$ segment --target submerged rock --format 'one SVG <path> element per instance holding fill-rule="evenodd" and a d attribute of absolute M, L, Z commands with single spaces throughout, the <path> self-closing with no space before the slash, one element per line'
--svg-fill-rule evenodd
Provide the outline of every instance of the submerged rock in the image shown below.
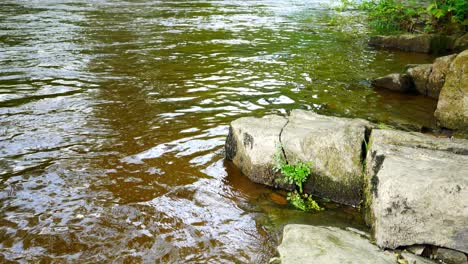
<path fill-rule="evenodd" d="M 372 82 L 372 86 L 379 88 L 388 89 L 393 91 L 402 92 L 408 92 L 413 90 L 413 84 L 409 75 L 405 74 L 401 74 L 395 73 L 394 74 L 390 74 L 386 76 L 375 79 Z"/>
<path fill-rule="evenodd" d="M 327 264 L 356 263 L 363 264 L 367 263 L 372 264 L 387 263 L 392 264 L 396 263 L 396 257 L 391 253 L 382 251 L 376 246 L 372 244 L 366 239 L 355 233 L 334 227 L 323 227 L 303 225 L 287 225 L 284 230 L 282 243 L 278 248 L 282 264 L 302 264 L 306 263 L 323 264 Z"/>
<path fill-rule="evenodd" d="M 445 83 L 441 91 L 436 111 L 435 112 L 435 116 L 440 125 L 441 126 L 447 128 L 468 131 L 468 50 L 465 50 L 456 57 L 451 64 L 449 72 L 447 74 Z"/>
<path fill-rule="evenodd" d="M 309 111 L 293 110 L 281 135 L 281 142 L 288 161 L 293 163 L 297 161 L 310 162 L 312 166 L 312 175 L 305 184 L 305 190 L 321 197 L 326 197 L 336 202 L 351 205 L 359 205 L 361 198 L 361 192 L 363 184 L 362 170 L 363 146 L 367 130 L 371 127 L 370 123 L 364 120 L 323 116 Z"/>
<path fill-rule="evenodd" d="M 370 146 L 367 157 L 366 187 L 365 191 L 368 223 L 372 225 L 376 242 L 380 247 L 394 249 L 398 247 L 419 244 L 427 244 L 454 249 L 464 252 L 468 252 L 468 214 L 467 206 L 468 188 L 468 140 L 454 140 L 437 138 L 421 134 L 389 130 L 373 130 L 370 139 Z"/>

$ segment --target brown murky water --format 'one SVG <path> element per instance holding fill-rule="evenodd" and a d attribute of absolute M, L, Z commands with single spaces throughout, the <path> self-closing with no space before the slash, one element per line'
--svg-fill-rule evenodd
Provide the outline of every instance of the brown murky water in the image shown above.
<path fill-rule="evenodd" d="M 251 183 L 229 164 L 223 162 L 223 146 L 229 122 L 237 117 L 272 113 L 283 114 L 294 108 L 311 109 L 323 114 L 365 118 L 404 127 L 433 125 L 434 100 L 376 91 L 369 87 L 367 79 L 400 70 L 404 64 L 431 61 L 429 56 L 375 50 L 365 45 L 365 28 L 358 24 L 338 24 L 337 19 L 347 15 L 328 10 L 322 5 L 332 1 L 305 0 L 199 1 L 89 0 L 2 0 L 0 8 L 0 261 L 42 262 L 192 263 L 264 263 L 273 252 L 274 233 L 287 223 L 324 224 L 366 230 L 357 211 L 335 205 L 322 213 L 308 214 L 289 208 L 273 190 Z"/>

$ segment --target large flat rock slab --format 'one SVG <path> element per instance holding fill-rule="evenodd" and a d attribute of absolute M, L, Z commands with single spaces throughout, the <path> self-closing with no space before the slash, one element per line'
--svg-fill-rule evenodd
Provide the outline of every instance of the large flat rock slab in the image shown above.
<path fill-rule="evenodd" d="M 270 186 L 274 186 L 278 184 L 274 181 L 279 175 L 274 169 L 275 163 L 274 158 L 280 145 L 280 134 L 287 122 L 286 118 L 274 115 L 270 115 L 262 118 L 248 117 L 241 118 L 236 120 L 231 123 L 230 131 L 225 146 L 226 158 L 234 163 L 251 181 L 264 184 Z"/>
<path fill-rule="evenodd" d="M 255 118 L 251 117 L 241 118 L 232 122 L 230 132 L 226 142 L 226 158 L 233 161 L 236 166 L 252 181 L 270 186 L 277 186 L 288 189 L 293 187 L 275 180 L 282 175 L 275 171 L 275 155 L 280 151 L 289 163 L 304 162 L 312 164 L 312 175 L 304 185 L 306 193 L 311 193 L 321 197 L 326 197 L 337 202 L 350 205 L 356 205 L 360 204 L 363 182 L 363 168 L 362 164 L 365 136 L 371 125 L 369 122 L 362 120 L 323 116 L 309 111 L 293 110 L 288 118 L 273 115 L 262 118 Z"/>
<path fill-rule="evenodd" d="M 366 132 L 371 127 L 370 123 L 364 120 L 333 117 L 319 115 L 313 112 L 301 110 L 293 110 L 290 115 L 289 120 L 281 135 L 281 142 L 288 161 L 293 163 L 297 161 L 310 162 L 312 166 L 312 174 L 305 186 L 305 190 L 321 197 L 326 197 L 337 202 L 350 205 L 356 205 L 360 204 L 363 182 L 363 168 L 362 164 L 363 154 L 363 148 Z"/>
<path fill-rule="evenodd" d="M 365 191 L 368 210 L 368 220 L 373 227 L 376 243 L 381 247 L 394 249 L 398 247 L 420 244 L 428 244 L 453 249 L 467 253 L 468 249 L 468 141 L 462 140 L 441 139 L 417 133 L 378 129 L 372 131 L 367 159 L 366 186 Z"/>
<path fill-rule="evenodd" d="M 396 259 L 393 253 L 385 252 L 381 250 L 366 239 L 355 233 L 334 227 L 325 227 L 302 225 L 287 225 L 284 229 L 282 242 L 278 249 L 282 264 L 305 264 L 309 263 L 318 264 L 340 264 L 345 263 L 368 264 L 392 264 L 396 263 Z"/>

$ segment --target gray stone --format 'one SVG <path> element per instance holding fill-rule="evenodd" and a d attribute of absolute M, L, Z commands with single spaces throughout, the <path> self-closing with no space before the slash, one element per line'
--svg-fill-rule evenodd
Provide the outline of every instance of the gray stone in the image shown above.
<path fill-rule="evenodd" d="M 369 233 L 363 231 L 350 227 L 346 227 L 345 230 L 356 233 L 357 234 L 368 239 L 371 239 L 371 237 Z"/>
<path fill-rule="evenodd" d="M 232 161 L 248 177 L 255 182 L 290 189 L 292 186 L 274 181 L 281 175 L 274 171 L 275 161 L 274 157 L 278 152 L 278 145 L 282 146 L 286 160 L 291 163 L 299 161 L 313 163 L 311 178 L 304 185 L 306 192 L 329 198 L 337 202 L 352 205 L 358 205 L 361 200 L 361 194 L 363 183 L 362 171 L 363 145 L 366 133 L 372 125 L 368 122 L 363 120 L 322 116 L 315 113 L 299 110 L 292 110 L 289 120 L 278 116 L 268 116 L 264 118 L 255 118 L 249 117 L 236 120 L 231 123 L 231 128 L 226 143 L 226 158 Z"/>
<path fill-rule="evenodd" d="M 437 99 L 439 96 L 441 90 L 444 85 L 446 76 L 449 71 L 451 63 L 455 59 L 456 55 L 448 55 L 436 59 L 433 64 L 407 65 L 407 71 L 408 78 L 413 86 L 420 94 L 431 97 Z"/>
<path fill-rule="evenodd" d="M 468 262 L 467 257 L 464 253 L 457 251 L 449 249 L 443 248 L 438 248 L 436 254 L 436 258 L 444 263 L 449 264 L 467 264 Z"/>
<path fill-rule="evenodd" d="M 425 35 L 420 35 L 404 34 L 406 35 L 388 36 L 375 36 L 371 37 L 369 41 L 369 45 L 384 48 L 391 48 L 406 51 L 425 53 L 431 53 L 431 45 L 432 35 L 424 34 Z"/>
<path fill-rule="evenodd" d="M 468 49 L 456 56 L 451 65 L 450 70 L 447 74 L 445 83 L 441 91 L 435 114 L 435 116 L 440 126 L 447 128 L 460 130 L 464 131 L 468 131 Z"/>
<path fill-rule="evenodd" d="M 364 120 L 323 116 L 312 112 L 300 110 L 292 110 L 289 121 L 283 130 L 281 137 L 282 145 L 288 161 L 292 163 L 299 161 L 312 163 L 312 175 L 305 184 L 305 190 L 321 197 L 326 197 L 343 204 L 358 205 L 361 200 L 361 192 L 363 184 L 362 169 L 363 147 L 366 131 L 371 127 L 370 123 Z"/>
<path fill-rule="evenodd" d="M 389 129 L 374 129 L 369 143 L 369 147 L 372 147 L 375 143 L 379 145 L 385 145 L 402 146 L 417 149 L 439 150 L 461 155 L 468 155 L 468 141 L 463 139 L 451 138 L 438 138 L 420 133 L 416 132 L 407 132 Z"/>
<path fill-rule="evenodd" d="M 430 74 L 431 74 L 432 68 L 432 64 L 422 64 L 415 67 L 408 69 L 407 73 L 413 81 L 415 89 L 421 94 L 426 96 L 428 95 L 427 86 Z"/>
<path fill-rule="evenodd" d="M 422 254 L 424 251 L 426 247 L 423 245 L 415 245 L 407 247 L 407 251 L 408 251 L 417 255 L 422 255 Z"/>
<path fill-rule="evenodd" d="M 275 180 L 279 175 L 273 169 L 275 165 L 274 157 L 280 144 L 279 136 L 283 128 L 287 122 L 287 118 L 271 115 L 262 118 L 246 117 L 235 120 L 231 124 L 230 131 L 226 143 L 226 158 L 234 163 L 248 178 L 254 182 L 274 186 L 277 184 Z"/>
<path fill-rule="evenodd" d="M 468 140 L 459 140 L 441 139 L 417 133 L 374 129 L 371 134 L 367 159 L 367 165 L 365 195 L 365 204 L 368 213 L 366 219 L 373 227 L 376 243 L 381 247 L 394 249 L 401 246 L 407 246 L 417 244 L 429 244 L 458 250 L 464 252 L 468 252 L 468 165 Z"/>
<path fill-rule="evenodd" d="M 406 73 L 409 69 L 419 66 L 424 64 L 408 64 L 404 66 L 404 70 Z"/>
<path fill-rule="evenodd" d="M 382 251 L 376 246 L 372 244 L 366 239 L 352 232 L 347 231 L 334 227 L 323 227 L 303 225 L 287 225 L 284 229 L 282 242 L 278 249 L 282 264 L 305 264 L 309 263 L 320 264 L 331 264 L 354 263 L 365 264 L 396 263 L 396 257 L 391 253 Z"/>
<path fill-rule="evenodd" d="M 388 89 L 393 91 L 402 92 L 408 92 L 412 90 L 413 88 L 413 84 L 409 75 L 405 74 L 401 74 L 393 73 L 395 74 L 390 74 L 386 76 L 375 79 L 372 82 L 372 86 L 379 88 Z"/>
<path fill-rule="evenodd" d="M 439 54 L 446 53 L 454 49 L 456 37 L 434 34 L 402 34 L 404 35 L 380 36 L 375 36 L 371 37 L 369 41 L 369 45 L 377 47 L 386 48 L 396 49 L 404 51 L 424 53 L 432 53 Z"/>
<path fill-rule="evenodd" d="M 427 81 L 426 90 L 426 95 L 437 99 L 444 84 L 446 76 L 449 71 L 450 65 L 457 55 L 450 55 L 437 58 L 432 65 L 431 71 L 429 77 Z"/>
<path fill-rule="evenodd" d="M 407 264 L 435 264 L 436 262 L 430 259 L 418 256 L 414 254 L 407 252 L 403 252 L 402 251 L 401 256 L 406 260 Z"/>

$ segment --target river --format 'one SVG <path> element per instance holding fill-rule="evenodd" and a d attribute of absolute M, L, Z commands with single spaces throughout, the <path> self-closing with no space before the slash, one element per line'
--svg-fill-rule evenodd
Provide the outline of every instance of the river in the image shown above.
<path fill-rule="evenodd" d="M 424 63 L 433 60 L 431 56 L 378 50 L 366 46 L 366 27 L 358 22 L 344 22 L 350 14 L 336 12 L 326 7 L 331 1 L 319 0 L 184 0 L 178 1 L 108 0 L 2 0 L 0 4 L 0 261 L 59 263 L 67 262 L 166 263 L 265 263 L 274 252 L 279 231 L 286 223 L 302 223 L 354 228 L 367 231 L 357 209 L 331 204 L 321 213 L 303 213 L 288 207 L 280 197 L 283 193 L 250 182 L 223 158 L 223 147 L 230 121 L 243 116 L 261 116 L 265 114 L 284 114 L 296 108 L 313 110 L 326 115 L 359 117 L 404 128 L 433 126 L 434 99 L 372 90 L 368 79 L 401 70 L 406 63 Z"/>

